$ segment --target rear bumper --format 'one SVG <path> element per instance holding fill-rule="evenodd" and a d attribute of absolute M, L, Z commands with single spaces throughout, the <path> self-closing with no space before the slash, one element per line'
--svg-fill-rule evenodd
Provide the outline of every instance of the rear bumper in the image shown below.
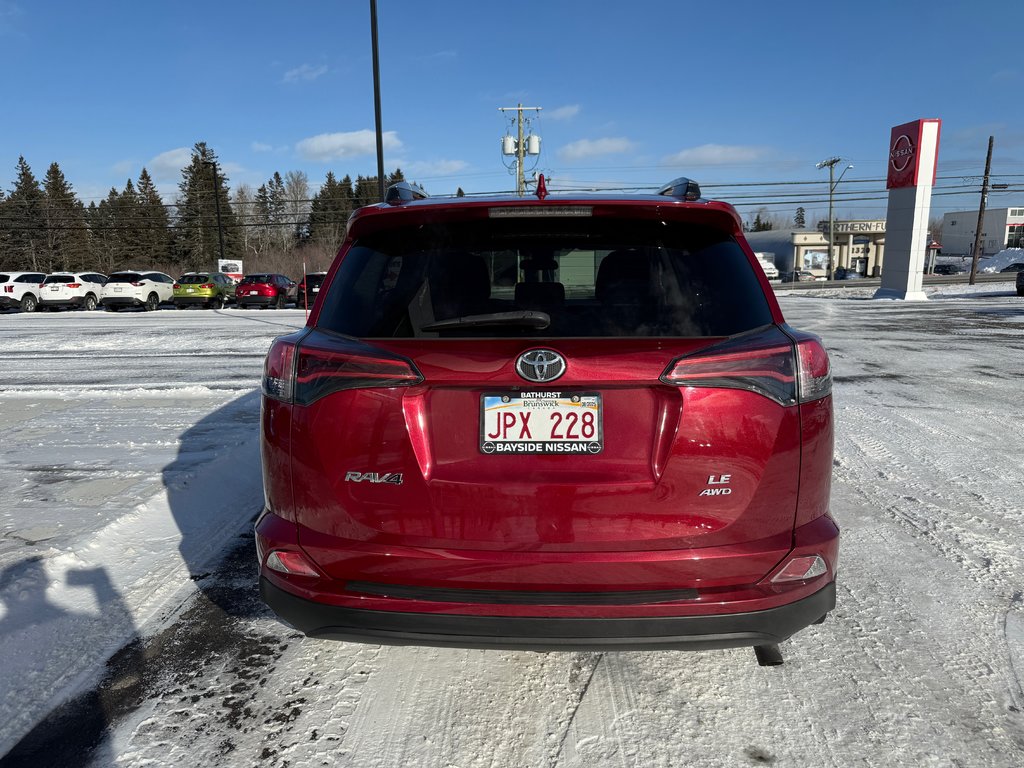
<path fill-rule="evenodd" d="M 752 646 L 779 643 L 823 617 L 835 607 L 835 581 L 806 597 L 774 608 L 752 612 L 688 616 L 609 618 L 490 616 L 363 610 L 324 604 L 297 597 L 261 577 L 260 584 L 261 597 L 282 619 L 309 636 L 379 644 L 538 650 L 616 650 L 661 649 L 700 650 Z"/>
<path fill-rule="evenodd" d="M 173 303 L 177 305 L 194 305 L 198 304 L 205 305 L 212 303 L 216 298 L 216 296 L 203 296 L 198 295 L 194 296 L 175 296 L 173 299 Z"/>
<path fill-rule="evenodd" d="M 76 296 L 74 297 L 59 299 L 48 299 L 41 297 L 38 302 L 40 306 L 49 307 L 79 307 L 84 305 L 86 296 Z"/>
<path fill-rule="evenodd" d="M 261 306 L 268 307 L 278 303 L 278 296 L 236 296 L 236 302 L 241 306 Z"/>
<path fill-rule="evenodd" d="M 134 307 L 142 306 L 146 300 L 130 296 L 113 296 L 100 299 L 99 304 L 103 306 Z"/>

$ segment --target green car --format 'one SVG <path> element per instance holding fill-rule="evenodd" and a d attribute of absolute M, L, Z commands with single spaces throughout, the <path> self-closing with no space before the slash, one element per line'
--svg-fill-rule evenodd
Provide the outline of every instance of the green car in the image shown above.
<path fill-rule="evenodd" d="M 215 309 L 223 308 L 228 302 L 234 300 L 235 286 L 233 279 L 226 274 L 218 272 L 198 272 L 183 274 L 173 286 L 173 301 L 178 310 L 190 306 L 197 305 Z"/>

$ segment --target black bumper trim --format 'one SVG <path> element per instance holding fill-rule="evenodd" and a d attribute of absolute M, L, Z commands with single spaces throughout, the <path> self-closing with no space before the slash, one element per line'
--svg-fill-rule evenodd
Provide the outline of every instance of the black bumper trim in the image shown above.
<path fill-rule="evenodd" d="M 643 605 L 694 600 L 700 596 L 696 589 L 675 589 L 671 590 L 566 592 L 464 589 L 418 587 L 368 582 L 350 581 L 345 584 L 346 591 L 377 596 L 435 602 L 450 602 L 474 604 L 559 606 L 578 605 L 586 606 Z"/>
<path fill-rule="evenodd" d="M 541 650 L 619 650 L 664 649 L 699 650 L 777 644 L 825 616 L 835 605 L 835 582 L 805 598 L 773 609 L 744 613 L 667 617 L 605 618 L 517 617 L 439 614 L 351 609 L 314 602 L 292 595 L 261 576 L 260 589 L 263 600 L 277 615 L 307 636 L 377 644 Z"/>

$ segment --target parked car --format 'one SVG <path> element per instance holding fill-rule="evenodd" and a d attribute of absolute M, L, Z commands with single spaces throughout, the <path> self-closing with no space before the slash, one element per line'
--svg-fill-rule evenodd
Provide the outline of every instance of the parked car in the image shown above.
<path fill-rule="evenodd" d="M 833 280 L 849 280 L 860 279 L 863 277 L 855 268 L 839 267 L 833 272 Z"/>
<path fill-rule="evenodd" d="M 782 282 L 807 282 L 814 281 L 818 279 L 813 273 L 807 270 L 794 270 L 784 274 L 782 278 Z"/>
<path fill-rule="evenodd" d="M 144 272 L 122 271 L 111 274 L 104 286 L 100 296 L 100 304 L 111 311 L 115 311 L 129 307 L 142 307 L 147 311 L 153 311 L 159 308 L 160 304 L 172 302 L 174 297 L 174 279 L 161 272 Z"/>
<path fill-rule="evenodd" d="M 288 303 L 298 303 L 298 287 L 295 282 L 283 275 L 262 273 L 245 276 L 235 288 L 235 299 L 238 307 L 244 309 L 250 306 L 285 308 Z"/>
<path fill-rule="evenodd" d="M 413 184 L 389 188 L 388 202 L 355 211 L 332 278 L 302 331 L 276 339 L 268 352 L 262 385 L 261 448 L 266 507 L 255 525 L 262 597 L 279 616 L 310 636 L 381 643 L 555 649 L 758 647 L 761 663 L 779 663 L 777 644 L 833 609 L 839 531 L 829 514 L 833 432 L 830 365 L 820 339 L 787 326 L 773 291 L 764 290 L 734 207 L 701 199 L 696 183 L 680 178 L 652 196 L 579 197 L 428 198 Z M 494 278 L 510 265 L 518 280 L 507 287 Z"/>
<path fill-rule="evenodd" d="M 39 286 L 39 306 L 44 309 L 80 308 L 90 311 L 97 309 L 100 296 L 107 277 L 98 273 L 55 273 L 47 275 Z"/>
<path fill-rule="evenodd" d="M 312 307 L 324 281 L 328 272 L 313 272 L 305 275 L 298 285 L 298 293 L 301 299 L 304 303 L 304 308 L 310 308 Z"/>
<path fill-rule="evenodd" d="M 953 264 L 936 264 L 933 269 L 933 274 L 940 275 L 955 275 L 962 274 L 966 272 L 965 268 L 959 265 Z"/>
<path fill-rule="evenodd" d="M 223 308 L 235 295 L 235 284 L 231 277 L 226 274 L 217 272 L 194 272 L 181 275 L 173 286 L 173 300 L 176 307 L 182 309 L 191 306 L 202 306 L 215 309 Z"/>
<path fill-rule="evenodd" d="M 1000 270 L 1001 273 L 1018 273 L 1024 270 L 1024 263 L 1020 262 L 1016 262 L 1009 265 Z"/>
<path fill-rule="evenodd" d="M 1019 271 L 1016 275 L 1015 285 L 1017 296 L 1024 296 L 1024 271 Z"/>
<path fill-rule="evenodd" d="M 35 272 L 6 272 L 0 274 L 0 309 L 6 309 L 17 308 L 26 312 L 34 312 L 39 303 L 40 285 L 46 277 L 45 273 Z"/>

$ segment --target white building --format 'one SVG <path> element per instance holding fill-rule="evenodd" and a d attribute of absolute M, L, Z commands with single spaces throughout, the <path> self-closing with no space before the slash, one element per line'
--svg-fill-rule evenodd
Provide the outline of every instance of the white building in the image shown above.
<path fill-rule="evenodd" d="M 991 255 L 1005 248 L 1024 246 L 1024 207 L 986 209 L 982 230 L 981 251 L 982 255 Z M 944 213 L 941 239 L 943 255 L 972 255 L 978 220 L 978 209 L 972 211 L 963 211 Z"/>
<path fill-rule="evenodd" d="M 781 273 L 796 270 L 808 270 L 819 276 L 825 276 L 828 264 L 828 236 L 826 223 L 823 231 L 809 229 L 791 230 L 778 230 L 744 233 L 753 250 L 774 254 L 774 263 Z M 833 270 L 842 267 L 856 271 L 865 276 L 876 276 L 880 273 L 884 259 L 885 243 L 885 220 L 836 220 L 833 241 Z"/>

